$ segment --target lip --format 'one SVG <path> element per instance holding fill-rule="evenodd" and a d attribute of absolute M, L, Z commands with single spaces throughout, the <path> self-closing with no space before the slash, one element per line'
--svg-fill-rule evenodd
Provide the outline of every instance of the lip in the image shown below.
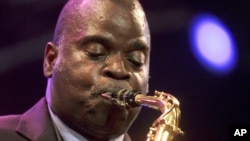
<path fill-rule="evenodd" d="M 101 98 L 104 103 L 111 104 L 115 106 L 121 107 L 120 106 L 122 105 L 120 104 L 121 102 L 118 97 L 120 96 L 120 93 L 127 89 L 120 87 L 105 87 L 101 89 L 98 89 L 91 94 L 94 96 L 96 96 Z"/>
<path fill-rule="evenodd" d="M 113 93 L 111 92 L 102 92 L 104 93 L 100 93 L 99 95 L 104 103 L 108 104 L 110 106 L 115 107 L 121 110 L 129 110 L 127 109 L 123 106 L 122 106 L 119 104 L 120 102 L 114 98 L 113 97 Z"/>
<path fill-rule="evenodd" d="M 100 96 L 105 99 L 107 100 L 111 100 L 112 98 L 112 93 L 110 92 L 103 92 L 105 93 L 100 93 Z"/>

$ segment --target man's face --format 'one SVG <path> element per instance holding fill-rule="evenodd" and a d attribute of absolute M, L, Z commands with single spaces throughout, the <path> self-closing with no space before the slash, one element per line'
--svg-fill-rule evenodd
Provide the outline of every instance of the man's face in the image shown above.
<path fill-rule="evenodd" d="M 57 56 L 53 59 L 47 57 L 53 68 L 51 72 L 51 77 L 49 81 L 49 92 L 51 96 L 49 103 L 52 109 L 68 126 L 87 137 L 92 137 L 97 136 L 100 138 L 115 137 L 127 131 L 129 127 L 136 117 L 141 108 L 136 108 L 129 110 L 121 109 L 111 104 L 110 100 L 96 93 L 100 91 L 105 92 L 113 89 L 122 88 L 130 90 L 138 90 L 143 93 L 147 93 L 149 60 L 149 47 L 150 41 L 148 28 L 141 10 L 125 7 L 117 3 L 109 1 L 100 1 L 89 3 L 88 1 L 82 5 L 88 4 L 84 8 L 76 11 L 66 21 L 57 49 Z M 50 78 L 49 72 L 45 69 L 45 75 Z M 50 52 L 51 48 L 46 51 Z"/>

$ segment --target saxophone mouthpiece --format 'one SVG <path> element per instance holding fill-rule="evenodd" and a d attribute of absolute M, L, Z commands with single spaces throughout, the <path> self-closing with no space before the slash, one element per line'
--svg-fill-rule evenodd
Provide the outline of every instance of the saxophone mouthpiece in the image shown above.
<path fill-rule="evenodd" d="M 119 107 L 128 109 L 140 106 L 141 105 L 137 103 L 135 99 L 135 98 L 139 93 L 140 95 L 140 92 L 135 90 L 120 89 L 115 92 L 113 92 L 111 96 L 112 98 L 111 100 L 113 104 L 117 105 Z"/>

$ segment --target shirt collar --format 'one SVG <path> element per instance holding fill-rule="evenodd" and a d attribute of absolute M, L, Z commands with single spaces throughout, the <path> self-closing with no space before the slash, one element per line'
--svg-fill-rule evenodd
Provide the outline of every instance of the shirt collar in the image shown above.
<path fill-rule="evenodd" d="M 88 141 L 88 140 L 78 133 L 70 128 L 61 121 L 57 115 L 53 113 L 50 107 L 48 105 L 49 112 L 53 122 L 54 122 L 55 125 L 58 130 L 64 141 Z M 122 135 L 116 138 L 108 140 L 111 141 L 123 141 L 124 137 L 124 134 L 122 134 Z"/>

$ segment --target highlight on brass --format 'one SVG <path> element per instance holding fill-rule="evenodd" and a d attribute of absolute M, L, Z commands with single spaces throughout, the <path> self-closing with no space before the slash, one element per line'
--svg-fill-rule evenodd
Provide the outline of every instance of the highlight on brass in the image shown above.
<path fill-rule="evenodd" d="M 185 133 L 179 128 L 180 113 L 179 102 L 177 98 L 176 98 L 172 95 L 168 93 L 156 91 L 154 92 L 154 96 L 148 96 L 143 94 L 139 94 L 141 93 L 137 91 L 131 91 L 124 89 L 122 89 L 112 94 L 112 103 L 122 108 L 127 108 L 127 109 L 139 106 L 145 106 L 161 111 L 162 114 L 154 121 L 148 132 L 146 141 L 172 141 L 175 136 L 179 134 L 182 135 Z"/>

